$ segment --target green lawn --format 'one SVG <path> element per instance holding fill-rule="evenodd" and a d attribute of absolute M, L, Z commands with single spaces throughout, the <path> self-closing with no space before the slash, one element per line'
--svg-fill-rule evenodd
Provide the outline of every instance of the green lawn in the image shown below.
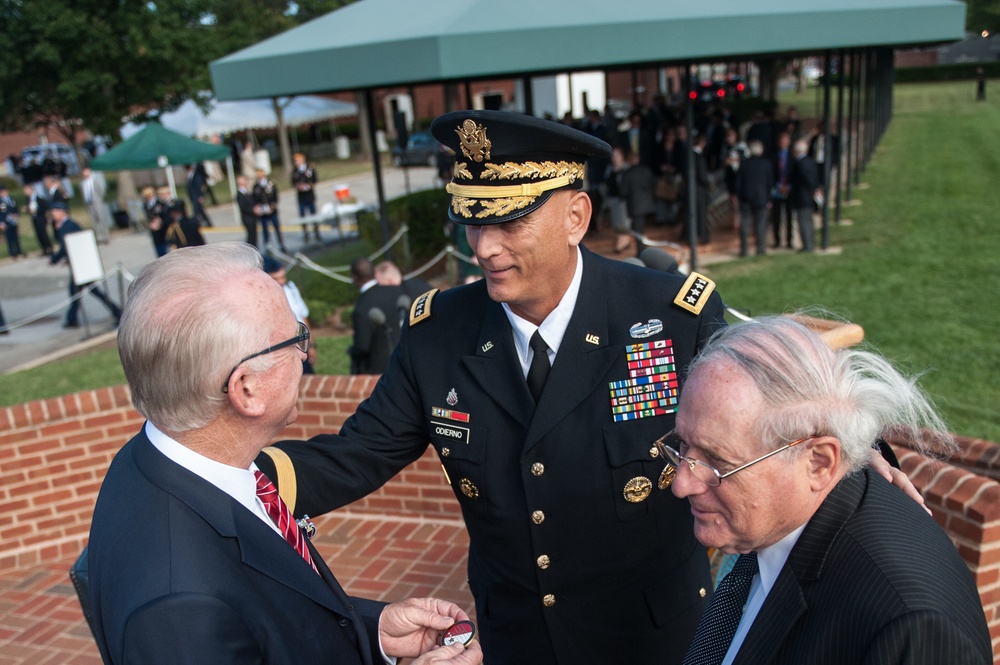
<path fill-rule="evenodd" d="M 995 216 L 996 188 L 1000 178 L 1000 122 L 997 100 L 975 103 L 971 82 L 895 86 L 895 117 L 862 181 L 871 186 L 854 193 L 864 204 L 844 211 L 855 224 L 832 229 L 831 244 L 844 248 L 840 256 L 776 256 L 711 267 L 728 303 L 760 315 L 819 304 L 865 327 L 867 341 L 909 372 L 926 372 L 920 382 L 935 399 L 955 433 L 1000 441 L 1000 379 L 1000 345 L 996 342 L 1000 323 L 1000 267 Z"/>
<path fill-rule="evenodd" d="M 1000 324 L 1000 246 L 993 209 L 1000 175 L 1000 106 L 995 95 L 987 103 L 974 103 L 971 82 L 897 85 L 895 93 L 895 117 L 862 181 L 870 187 L 854 191 L 864 204 L 844 209 L 853 224 L 832 229 L 831 244 L 843 249 L 840 255 L 777 255 L 712 266 L 709 271 L 729 304 L 757 315 L 820 305 L 865 327 L 867 341 L 907 371 L 924 373 L 921 383 L 934 398 L 956 433 L 1000 441 L 1000 423 L 997 416 L 1000 399 L 1000 345 L 995 341 Z M 115 353 L 111 350 L 0 378 L 0 403 L 10 404 L 123 381 Z M 319 372 L 345 373 L 347 337 L 319 339 Z M 293 276 L 303 287 L 304 276 Z M 331 257 L 333 264 L 347 257 Z M 812 115 L 803 104 L 803 115 Z"/>

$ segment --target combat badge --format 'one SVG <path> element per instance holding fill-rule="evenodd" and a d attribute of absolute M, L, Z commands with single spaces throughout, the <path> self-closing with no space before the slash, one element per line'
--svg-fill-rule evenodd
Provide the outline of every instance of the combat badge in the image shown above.
<path fill-rule="evenodd" d="M 631 503 L 639 503 L 645 500 L 650 495 L 652 488 L 652 482 L 647 478 L 643 476 L 638 476 L 628 481 L 624 489 L 623 493 L 625 500 Z"/>
<path fill-rule="evenodd" d="M 647 338 L 662 332 L 663 328 L 663 322 L 659 319 L 651 319 L 646 323 L 637 323 L 631 327 L 629 331 L 632 338 Z"/>
<path fill-rule="evenodd" d="M 473 641 L 476 633 L 476 628 L 473 622 L 466 620 L 462 620 L 457 622 L 449 628 L 442 634 L 441 643 L 444 647 L 456 644 L 460 644 L 466 647 Z"/>
<path fill-rule="evenodd" d="M 700 314 L 709 297 L 715 288 L 715 282 L 696 272 L 691 272 L 681 289 L 675 298 L 673 303 L 697 315 Z"/>
<path fill-rule="evenodd" d="M 432 289 L 419 297 L 412 303 L 410 313 L 409 324 L 412 326 L 430 317 L 431 315 L 431 304 L 434 297 L 438 292 L 438 289 Z"/>

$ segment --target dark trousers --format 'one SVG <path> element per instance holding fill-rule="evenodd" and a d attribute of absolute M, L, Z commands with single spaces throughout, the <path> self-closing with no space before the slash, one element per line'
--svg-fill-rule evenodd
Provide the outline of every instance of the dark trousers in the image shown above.
<path fill-rule="evenodd" d="M 246 233 L 246 242 L 257 248 L 258 237 L 257 228 L 257 221 L 256 217 L 247 218 L 245 216 L 242 220 Z"/>
<path fill-rule="evenodd" d="M 811 207 L 801 208 L 796 210 L 797 219 L 800 236 L 802 244 L 802 250 L 810 252 L 814 251 L 814 241 L 815 229 L 813 221 L 813 208 Z"/>
<path fill-rule="evenodd" d="M 754 233 L 757 255 L 766 255 L 766 237 L 768 221 L 766 207 L 755 208 L 747 204 L 740 204 L 740 256 L 747 256 L 749 247 L 749 237 L 751 229 Z"/>
<path fill-rule="evenodd" d="M 5 227 L 5 235 L 10 256 L 13 257 L 18 256 L 23 254 L 19 238 L 18 228 L 18 224 L 13 224 L 8 222 Z"/>
<path fill-rule="evenodd" d="M 197 198 L 192 200 L 193 212 L 193 219 L 198 222 L 202 226 L 213 226 L 213 225 L 200 199 Z"/>
<path fill-rule="evenodd" d="M 53 254 L 53 246 L 48 232 L 47 221 L 44 217 L 39 218 L 33 218 L 33 225 L 39 244 L 42 249 L 44 255 L 48 256 Z"/>
<path fill-rule="evenodd" d="M 94 287 L 91 293 L 106 306 L 117 323 L 121 316 L 121 311 L 119 307 L 107 297 L 107 295 L 98 287 Z M 72 301 L 66 315 L 65 323 L 70 326 L 74 326 L 78 325 L 78 312 L 80 305 L 80 299 Z M 69 292 L 71 297 L 76 296 L 82 289 L 73 280 L 71 275 L 69 283 Z"/>
<path fill-rule="evenodd" d="M 277 213 L 272 213 L 258 217 L 263 231 L 263 244 L 265 247 L 268 245 L 270 237 L 268 226 L 270 224 L 272 225 L 280 247 L 282 251 L 286 251 L 281 233 L 280 226 Z"/>
<path fill-rule="evenodd" d="M 304 217 L 308 214 L 313 216 L 316 212 L 315 199 L 311 201 L 307 201 L 299 200 L 298 203 L 300 218 Z M 314 236 L 317 241 L 321 240 L 319 229 L 319 223 L 312 225 Z M 308 238 L 308 225 L 303 225 L 303 236 L 306 241 Z"/>
<path fill-rule="evenodd" d="M 781 247 L 781 231 L 782 221 L 784 221 L 786 244 L 788 248 L 792 248 L 792 213 L 791 208 L 787 199 L 774 199 L 772 203 L 772 211 L 771 220 L 773 233 L 774 247 Z"/>

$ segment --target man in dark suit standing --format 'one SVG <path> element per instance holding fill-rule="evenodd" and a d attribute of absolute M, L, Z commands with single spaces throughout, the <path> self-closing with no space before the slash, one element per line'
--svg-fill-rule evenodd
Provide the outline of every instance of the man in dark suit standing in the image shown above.
<path fill-rule="evenodd" d="M 246 243 L 257 247 L 257 218 L 254 212 L 254 206 L 251 192 L 247 178 L 241 175 L 237 177 L 237 203 L 240 213 L 241 220 L 246 232 Z"/>
<path fill-rule="evenodd" d="M 266 248 L 270 246 L 269 224 L 273 229 L 279 246 L 282 252 L 288 253 L 281 233 L 278 209 L 278 203 L 279 191 L 276 185 L 268 179 L 264 170 L 259 167 L 256 171 L 256 179 L 252 191 L 253 210 L 262 228 L 263 234 L 263 244 Z"/>
<path fill-rule="evenodd" d="M 354 329 L 353 344 L 349 350 L 352 374 L 381 374 L 388 368 L 390 356 L 398 341 L 402 322 L 398 310 L 402 300 L 412 301 L 401 285 L 378 284 L 375 278 L 373 266 L 368 258 L 358 258 L 351 263 L 351 277 L 360 292 L 352 314 L 352 324 Z"/>
<path fill-rule="evenodd" d="M 269 480 L 253 465 L 253 459 L 281 429 L 295 420 L 301 364 L 308 348 L 309 333 L 293 316 L 281 288 L 261 270 L 260 253 L 241 242 L 180 249 L 147 265 L 132 284 L 119 336 L 119 351 L 136 409 L 148 419 L 142 429 L 116 456 L 107 473 L 94 511 L 88 553 L 93 628 L 102 657 L 107 664 L 210 663 L 382 663 L 385 657 L 418 657 L 415 663 L 476 664 L 482 657 L 478 645 L 434 648 L 443 630 L 468 616 L 454 603 L 427 598 L 388 604 L 347 596 Z"/>
<path fill-rule="evenodd" d="M 852 663 L 965 664 L 993 662 L 991 639 L 976 586 L 955 547 L 933 518 L 866 467 L 873 442 L 891 432 L 904 432 L 926 450 L 953 452 L 956 445 L 920 389 L 876 354 L 850 349 L 830 350 L 816 334 L 787 317 L 774 317 L 738 324 L 711 341 L 691 365 L 674 430 L 657 443 L 671 473 L 673 494 L 689 501 L 696 536 L 702 544 L 740 555 L 730 573 L 720 582 L 684 661 L 685 665 L 777 663 L 823 665 Z"/>
<path fill-rule="evenodd" d="M 66 238 L 68 235 L 82 231 L 81 227 L 73 220 L 69 216 L 67 203 L 63 200 L 57 200 L 49 205 L 49 211 L 55 225 L 57 240 L 60 246 L 58 251 L 50 257 L 50 265 L 56 265 L 64 260 L 69 261 Z M 90 292 L 107 307 L 117 325 L 122 313 L 120 308 L 95 284 Z M 63 327 L 68 328 L 75 328 L 79 326 L 78 315 L 80 304 L 80 299 L 73 299 L 67 311 Z M 75 281 L 71 270 L 69 277 L 69 294 L 72 299 L 80 292 L 81 288 Z"/>
<path fill-rule="evenodd" d="M 773 246 L 777 248 L 781 247 L 781 233 L 782 221 L 784 221 L 786 244 L 787 249 L 792 247 L 792 232 L 791 209 L 788 200 L 790 189 L 790 175 L 792 166 L 791 139 L 787 132 L 780 132 L 778 136 L 773 162 L 775 173 L 775 184 L 772 196 L 772 225 L 774 241 Z"/>
<path fill-rule="evenodd" d="M 212 226 L 212 223 L 204 208 L 205 198 L 205 192 L 207 185 L 207 173 L 202 163 L 196 164 L 189 164 L 184 168 L 187 176 L 187 188 L 189 199 L 191 200 L 193 208 L 192 218 L 199 224 L 205 226 Z"/>
<path fill-rule="evenodd" d="M 757 255 L 766 255 L 767 213 L 771 205 L 770 194 L 774 184 L 774 170 L 772 164 L 764 156 L 764 146 L 759 140 L 751 140 L 749 144 L 750 157 L 740 163 L 736 176 L 736 191 L 740 206 L 740 257 L 748 256 L 749 235 L 752 228 L 754 233 Z"/>
<path fill-rule="evenodd" d="M 52 256 L 53 250 L 52 242 L 48 232 L 47 203 L 46 199 L 40 197 L 34 187 L 26 184 L 23 189 L 26 201 L 23 211 L 30 215 L 36 236 L 44 256 Z"/>
<path fill-rule="evenodd" d="M 808 143 L 803 140 L 797 140 L 794 145 L 794 160 L 789 178 L 790 190 L 788 201 L 789 207 L 795 211 L 802 245 L 801 252 L 813 252 L 815 230 L 813 220 L 813 213 L 815 209 L 815 196 L 820 187 L 820 179 L 816 162 L 808 154 Z"/>

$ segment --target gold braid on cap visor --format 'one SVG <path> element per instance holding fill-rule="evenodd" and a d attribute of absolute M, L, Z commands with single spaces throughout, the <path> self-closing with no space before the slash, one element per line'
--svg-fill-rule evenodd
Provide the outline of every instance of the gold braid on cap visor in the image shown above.
<path fill-rule="evenodd" d="M 480 179 L 502 179 L 526 177 L 543 177 L 556 171 L 562 174 L 544 181 L 503 186 L 460 185 L 453 182 L 446 185 L 446 191 L 453 196 L 452 206 L 455 213 L 467 218 L 473 217 L 470 207 L 478 203 L 482 209 L 474 216 L 479 219 L 491 216 L 502 216 L 529 205 L 542 193 L 569 185 L 583 178 L 585 171 L 584 164 L 563 162 L 529 162 L 522 164 L 488 165 Z M 456 171 L 457 176 L 466 165 L 461 164 L 462 169 Z"/>

